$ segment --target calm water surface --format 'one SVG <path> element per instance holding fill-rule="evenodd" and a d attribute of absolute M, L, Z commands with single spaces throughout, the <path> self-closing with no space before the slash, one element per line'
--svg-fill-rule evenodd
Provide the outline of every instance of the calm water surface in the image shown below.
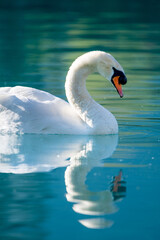
<path fill-rule="evenodd" d="M 110 83 L 98 75 L 92 75 L 88 77 L 87 87 L 93 98 L 113 113 L 117 118 L 119 125 L 119 134 L 115 136 L 62 136 L 25 134 L 27 135 L 0 135 L 0 239 L 4 240 L 21 239 L 47 240 L 76 239 L 131 239 L 158 240 L 160 236 L 159 230 L 160 226 L 160 186 L 160 117 L 160 24 L 158 6 L 152 12 L 150 7 L 138 4 L 135 8 L 127 6 L 115 8 L 98 8 L 95 15 L 96 6 L 92 11 L 87 11 L 85 6 L 81 9 L 68 7 L 66 11 L 57 7 L 57 11 L 51 6 L 50 12 L 47 7 L 40 8 L 18 5 L 8 9 L 6 2 L 0 10 L 0 86 L 13 86 L 18 85 L 34 87 L 51 93 L 65 99 L 64 84 L 67 71 L 73 60 L 80 55 L 91 50 L 103 50 L 111 53 L 121 64 L 124 68 L 129 82 L 124 88 L 124 98 L 120 99 Z"/>

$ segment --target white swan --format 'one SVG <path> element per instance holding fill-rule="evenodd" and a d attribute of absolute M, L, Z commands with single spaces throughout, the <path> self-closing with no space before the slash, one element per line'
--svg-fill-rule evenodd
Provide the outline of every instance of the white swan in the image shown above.
<path fill-rule="evenodd" d="M 25 133 L 40 133 L 63 134 L 114 134 L 118 132 L 118 125 L 116 119 L 110 112 L 94 101 L 86 89 L 85 82 L 88 75 L 94 72 L 99 72 L 102 76 L 111 81 L 116 88 L 121 98 L 123 95 L 121 85 L 126 83 L 127 80 L 125 76 L 123 68 L 120 65 L 110 54 L 99 51 L 93 51 L 85 54 L 76 59 L 71 66 L 67 75 L 65 87 L 66 93 L 69 103 L 46 92 L 31 88 L 18 86 L 14 87 L 4 87 L 0 88 L 0 133 L 14 133 L 18 132 Z"/>

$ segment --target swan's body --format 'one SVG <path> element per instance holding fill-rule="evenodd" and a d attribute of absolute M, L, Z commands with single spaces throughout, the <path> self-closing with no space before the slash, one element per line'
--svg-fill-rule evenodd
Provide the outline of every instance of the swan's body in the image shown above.
<path fill-rule="evenodd" d="M 85 81 L 88 75 L 97 71 L 106 78 L 112 80 L 113 74 L 116 80 L 115 70 L 124 75 L 122 67 L 119 64 L 112 56 L 106 53 L 98 51 L 90 52 L 83 55 L 74 61 L 67 75 L 66 83 L 65 85 L 66 93 L 69 103 L 46 92 L 26 87 L 4 87 L 0 88 L 0 133 L 10 133 L 14 132 L 29 133 L 40 133 L 63 134 L 114 134 L 118 132 L 118 125 L 116 119 L 108 110 L 104 108 L 92 99 L 85 86 Z M 122 85 L 118 82 L 114 84 L 116 88 Z M 120 88 L 119 93 L 122 98 L 122 92 Z"/>
<path fill-rule="evenodd" d="M 86 127 L 82 120 L 78 116 L 72 108 L 69 103 L 46 92 L 31 88 L 18 86 L 10 88 L 8 87 L 0 88 L 0 132 L 5 133 L 19 132 L 26 133 L 41 133 L 64 134 L 78 134 L 85 133 L 85 129 Z"/>

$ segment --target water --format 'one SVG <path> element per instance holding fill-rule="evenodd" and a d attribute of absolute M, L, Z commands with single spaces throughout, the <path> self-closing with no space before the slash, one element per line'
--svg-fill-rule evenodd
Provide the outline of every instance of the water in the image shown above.
<path fill-rule="evenodd" d="M 115 5 L 100 1 L 98 7 L 95 1 L 88 1 L 80 4 L 70 1 L 64 4 L 39 1 L 38 6 L 36 1 L 7 1 L 1 3 L 0 14 L 0 86 L 11 86 L 18 85 L 34 87 L 47 91 L 66 100 L 64 89 L 65 76 L 70 65 L 75 58 L 88 51 L 97 49 L 109 52 L 119 61 L 124 68 L 129 82 L 124 88 L 124 98 L 120 100 L 114 88 L 99 75 L 93 75 L 88 78 L 87 87 L 93 98 L 112 112 L 117 118 L 119 125 L 119 136 L 67 136 L 37 135 L 33 134 L 0 136 L 0 238 L 4 240 L 16 239 L 54 239 L 58 240 L 65 239 L 134 239 L 155 240 L 160 238 L 159 228 L 160 224 L 159 213 L 160 189 L 159 191 L 160 173 L 159 153 L 160 141 L 159 115 L 160 111 L 160 34 L 159 3 L 155 2 L 152 6 L 139 1 L 132 3 L 115 1 Z"/>

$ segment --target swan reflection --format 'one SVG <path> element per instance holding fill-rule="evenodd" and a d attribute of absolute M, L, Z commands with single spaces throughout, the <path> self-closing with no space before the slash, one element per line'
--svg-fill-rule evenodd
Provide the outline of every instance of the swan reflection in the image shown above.
<path fill-rule="evenodd" d="M 67 200 L 74 203 L 73 210 L 77 213 L 85 215 L 94 216 L 94 218 L 85 219 L 79 220 L 81 224 L 89 228 L 104 228 L 113 226 L 113 221 L 100 217 L 95 217 L 114 213 L 119 210 L 113 201 L 119 198 L 124 197 L 125 193 L 125 186 L 121 187 L 122 181 L 122 173 L 121 169 L 118 176 L 114 177 L 113 181 L 111 184 L 111 190 L 98 191 L 90 191 L 86 184 L 86 179 L 89 172 L 95 167 L 101 167 L 104 165 L 102 159 L 110 157 L 113 153 L 116 147 L 117 143 L 117 136 L 98 136 L 92 139 L 86 144 L 85 148 L 81 150 L 78 154 L 73 156 L 70 160 L 70 164 L 67 168 L 65 174 L 65 181 L 67 193 L 66 196 Z"/>
<path fill-rule="evenodd" d="M 104 161 L 101 159 L 107 159 L 112 155 L 116 148 L 118 140 L 118 135 L 104 136 L 85 136 L 39 135 L 29 134 L 27 135 L 0 135 L 0 142 L 3 143 L 0 147 L 0 172 L 7 173 L 21 174 L 25 173 L 42 172 L 50 171 L 56 168 L 63 167 L 67 167 L 65 173 L 66 197 L 67 201 L 73 202 L 73 210 L 77 213 L 88 217 L 83 219 L 83 217 L 77 221 L 87 228 L 104 228 L 113 226 L 113 220 L 106 219 L 105 215 L 112 214 L 118 211 L 115 200 L 119 199 L 125 195 L 125 191 L 122 187 L 122 174 L 121 170 L 111 183 L 111 189 L 100 191 L 90 191 L 86 184 L 86 179 L 89 172 L 96 167 L 106 167 Z"/>

